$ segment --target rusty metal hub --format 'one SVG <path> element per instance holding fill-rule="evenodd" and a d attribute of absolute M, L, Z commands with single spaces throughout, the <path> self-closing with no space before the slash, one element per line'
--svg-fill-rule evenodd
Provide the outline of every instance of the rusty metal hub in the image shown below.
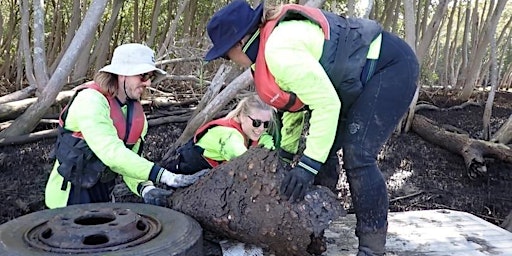
<path fill-rule="evenodd" d="M 114 207 L 92 209 L 78 209 L 57 215 L 41 224 L 36 226 L 29 230 L 24 234 L 24 239 L 29 245 L 46 251 L 58 253 L 67 253 L 96 252 L 113 251 L 137 245 L 148 241 L 155 237 L 161 232 L 162 228 L 160 222 L 152 217 L 138 214 L 129 209 L 123 208 L 118 208 Z"/>

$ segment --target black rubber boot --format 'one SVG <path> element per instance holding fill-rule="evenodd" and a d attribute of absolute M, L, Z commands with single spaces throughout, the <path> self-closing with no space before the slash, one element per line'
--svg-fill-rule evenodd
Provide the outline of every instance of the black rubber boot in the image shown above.
<path fill-rule="evenodd" d="M 358 236 L 359 240 L 359 244 L 358 251 L 359 249 L 357 256 L 380 256 L 385 255 L 385 249 L 387 230 L 387 224 L 386 227 L 370 233 L 356 232 L 356 236 Z"/>

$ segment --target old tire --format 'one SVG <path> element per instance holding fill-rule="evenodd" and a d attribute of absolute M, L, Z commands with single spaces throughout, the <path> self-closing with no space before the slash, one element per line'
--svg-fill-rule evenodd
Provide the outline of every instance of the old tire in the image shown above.
<path fill-rule="evenodd" d="M 77 216 L 84 212 L 99 210 L 108 212 L 112 209 L 126 209 L 135 216 L 145 216 L 155 222 L 159 228 L 149 236 L 150 238 L 129 246 L 118 245 L 92 250 L 87 249 L 88 244 L 75 250 L 72 254 L 87 255 L 137 256 L 152 255 L 162 256 L 166 255 L 181 256 L 199 256 L 203 254 L 203 246 L 202 229 L 197 221 L 186 215 L 171 209 L 146 204 L 128 203 L 98 203 L 92 204 L 74 205 L 57 209 L 45 210 L 25 215 L 0 225 L 0 255 L 29 255 L 33 256 L 52 255 L 69 255 L 69 252 L 63 252 L 61 247 L 57 246 L 48 248 L 46 241 L 40 245 L 41 241 L 51 236 L 56 231 L 46 231 L 38 235 L 32 235 L 40 229 L 48 229 L 54 227 L 48 224 L 60 216 Z M 92 226 L 93 230 L 108 229 L 103 225 Z M 71 239 L 63 239 L 64 243 L 70 243 Z M 109 226 L 116 226 L 112 222 Z"/>

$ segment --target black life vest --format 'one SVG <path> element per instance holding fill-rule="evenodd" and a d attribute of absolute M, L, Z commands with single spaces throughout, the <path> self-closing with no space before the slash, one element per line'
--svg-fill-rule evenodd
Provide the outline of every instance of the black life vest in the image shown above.
<path fill-rule="evenodd" d="M 128 110 L 126 119 L 124 116 L 119 102 L 114 97 L 104 94 L 99 86 L 92 81 L 81 86 L 77 87 L 77 91 L 68 104 L 63 110 L 60 115 L 59 122 L 59 132 L 56 143 L 55 150 L 55 156 L 59 163 L 57 170 L 63 178 L 62 190 L 66 190 L 67 186 L 67 182 L 71 182 L 77 190 L 74 194 L 79 195 L 79 188 L 92 188 L 97 182 L 108 183 L 112 183 L 117 174 L 110 170 L 92 151 L 84 139 L 80 131 L 75 132 L 65 129 L 65 122 L 69 108 L 79 92 L 85 89 L 93 89 L 103 93 L 108 101 L 110 108 L 110 116 L 117 131 L 117 135 L 130 150 L 141 137 L 145 121 L 145 117 L 142 106 L 138 101 L 129 101 Z M 143 146 L 141 142 L 138 153 L 142 152 Z"/>
<path fill-rule="evenodd" d="M 270 72 L 267 65 L 264 52 L 266 43 L 270 35 L 279 22 L 286 20 L 309 20 L 320 26 L 324 34 L 324 43 L 322 55 L 319 61 L 333 84 L 340 99 L 343 103 L 344 112 L 358 96 L 361 90 L 360 76 L 366 61 L 366 57 L 370 44 L 382 31 L 381 26 L 374 21 L 365 19 L 353 18 L 347 18 L 316 8 L 293 4 L 284 5 L 279 15 L 274 19 L 268 20 L 260 30 L 260 39 L 258 52 L 253 73 L 256 91 L 262 100 L 282 111 L 296 112 L 303 109 L 304 103 L 292 92 L 283 91 L 276 82 L 274 77 Z"/>

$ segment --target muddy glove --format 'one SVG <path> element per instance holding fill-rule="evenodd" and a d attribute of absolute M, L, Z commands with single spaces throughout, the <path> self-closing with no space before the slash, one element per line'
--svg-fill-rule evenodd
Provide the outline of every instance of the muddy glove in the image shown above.
<path fill-rule="evenodd" d="M 174 192 L 171 190 L 167 190 L 159 188 L 154 187 L 156 186 L 149 185 L 151 186 L 147 186 L 142 190 L 141 195 L 145 203 L 160 206 L 166 207 L 167 205 L 167 198 Z"/>
<path fill-rule="evenodd" d="M 209 169 L 205 169 L 205 170 L 200 171 L 191 175 L 177 174 L 171 172 L 167 170 L 164 170 L 161 175 L 160 182 L 168 186 L 176 188 L 186 187 L 189 186 L 195 182 L 202 176 L 207 173 Z"/>
<path fill-rule="evenodd" d="M 310 187 L 313 184 L 314 178 L 321 166 L 321 163 L 314 160 L 306 156 L 302 156 L 300 162 L 289 172 L 285 176 L 281 184 L 280 189 L 281 194 L 288 198 L 290 202 L 300 201 L 303 199 L 306 192 Z"/>

